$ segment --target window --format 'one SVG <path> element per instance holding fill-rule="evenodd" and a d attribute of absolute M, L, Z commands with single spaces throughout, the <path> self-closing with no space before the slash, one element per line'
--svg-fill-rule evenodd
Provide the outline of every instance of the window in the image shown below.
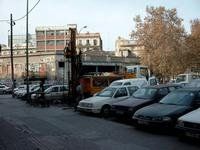
<path fill-rule="evenodd" d="M 59 88 L 57 87 L 53 87 L 51 91 L 52 92 L 58 92 L 59 90 Z"/>
<path fill-rule="evenodd" d="M 125 82 L 124 85 L 131 85 L 131 83 L 129 82 Z"/>
<path fill-rule="evenodd" d="M 64 45 L 64 40 L 59 40 L 57 41 L 56 42 L 56 46 Z"/>
<path fill-rule="evenodd" d="M 45 42 L 43 41 L 37 41 L 37 46 L 44 46 L 45 44 Z"/>
<path fill-rule="evenodd" d="M 168 93 L 168 89 L 166 88 L 162 88 L 159 90 L 159 94 L 162 95 L 167 95 Z"/>
<path fill-rule="evenodd" d="M 64 62 L 58 62 L 59 69 L 60 68 L 64 68 L 64 64 L 65 66 Z"/>
<path fill-rule="evenodd" d="M 48 31 L 46 32 L 47 36 L 51 36 L 54 35 L 54 31 Z"/>
<path fill-rule="evenodd" d="M 58 35 L 64 35 L 64 31 L 62 30 L 58 30 L 56 31 L 56 35 L 60 36 Z"/>
<path fill-rule="evenodd" d="M 86 44 L 89 45 L 90 43 L 90 41 L 88 40 L 86 40 Z"/>
<path fill-rule="evenodd" d="M 51 40 L 46 42 L 47 44 L 47 46 L 53 46 L 55 41 Z"/>
<path fill-rule="evenodd" d="M 97 40 L 95 40 L 97 39 L 93 40 L 93 43 L 96 47 L 97 43 Z"/>
<path fill-rule="evenodd" d="M 36 35 L 37 34 L 39 36 L 43 36 L 44 35 L 44 31 L 37 31 Z"/>
<path fill-rule="evenodd" d="M 127 96 L 128 95 L 127 91 L 125 87 L 121 88 L 120 88 L 115 95 L 115 97 L 120 97 Z"/>
<path fill-rule="evenodd" d="M 150 79 L 150 85 L 157 85 L 157 83 L 156 79 Z"/>
<path fill-rule="evenodd" d="M 66 91 L 68 90 L 66 86 L 61 86 L 60 89 L 61 92 Z"/>
<path fill-rule="evenodd" d="M 129 94 L 131 95 L 139 88 L 136 86 L 132 86 L 128 87 Z"/>

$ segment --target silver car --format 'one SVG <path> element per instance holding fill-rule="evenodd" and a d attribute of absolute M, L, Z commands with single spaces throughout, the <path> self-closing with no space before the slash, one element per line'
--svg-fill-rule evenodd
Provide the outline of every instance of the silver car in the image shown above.
<path fill-rule="evenodd" d="M 60 100 L 63 100 L 64 97 L 68 95 L 68 93 L 69 89 L 67 85 L 54 85 L 52 86 L 51 86 L 44 91 L 44 99 L 48 101 L 53 102 Z M 31 97 L 32 100 L 34 100 L 38 99 L 41 95 L 41 93 L 36 94 L 38 93 L 34 94 L 32 94 Z"/>

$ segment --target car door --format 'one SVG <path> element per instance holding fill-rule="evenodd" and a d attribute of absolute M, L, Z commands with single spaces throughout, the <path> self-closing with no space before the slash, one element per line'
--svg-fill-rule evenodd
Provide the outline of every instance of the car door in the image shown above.
<path fill-rule="evenodd" d="M 52 100 L 57 99 L 57 98 L 59 94 L 59 87 L 58 86 L 54 86 L 54 88 L 53 86 L 49 92 L 45 94 L 45 99 L 50 100 Z"/>
<path fill-rule="evenodd" d="M 60 87 L 58 86 L 56 86 L 52 88 L 52 94 L 51 95 L 53 96 L 51 96 L 53 100 L 58 99 L 62 96 L 60 95 L 62 95 L 60 91 Z"/>
<path fill-rule="evenodd" d="M 126 87 L 123 87 L 119 88 L 112 98 L 111 101 L 112 104 L 126 99 L 130 96 L 129 95 L 128 91 Z"/>

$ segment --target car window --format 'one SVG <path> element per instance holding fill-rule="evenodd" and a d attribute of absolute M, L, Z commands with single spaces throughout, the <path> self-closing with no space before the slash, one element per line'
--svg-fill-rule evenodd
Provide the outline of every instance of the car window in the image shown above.
<path fill-rule="evenodd" d="M 193 92 L 187 91 L 176 91 L 176 90 L 172 92 L 163 98 L 160 102 L 160 103 L 165 104 L 172 105 L 176 105 L 189 106 L 192 102 L 195 97 L 195 94 Z"/>
<path fill-rule="evenodd" d="M 132 95 L 137 89 L 138 91 L 138 87 L 136 86 L 129 86 L 131 87 L 127 87 L 130 95 Z"/>
<path fill-rule="evenodd" d="M 153 85 L 151 86 L 156 85 L 157 85 L 157 83 L 156 79 L 150 79 L 150 85 Z"/>
<path fill-rule="evenodd" d="M 4 88 L 4 86 L 0 86 L 0 88 Z"/>
<path fill-rule="evenodd" d="M 169 87 L 169 90 L 170 92 L 175 90 L 177 88 L 173 87 Z"/>
<path fill-rule="evenodd" d="M 154 97 L 157 92 L 157 89 L 155 88 L 147 88 L 146 87 L 138 89 L 136 92 L 134 92 L 132 96 L 139 99 L 148 99 Z"/>
<path fill-rule="evenodd" d="M 112 97 L 117 89 L 118 88 L 112 87 L 108 87 L 110 88 L 106 88 L 97 94 L 96 96 L 105 97 Z"/>
<path fill-rule="evenodd" d="M 58 92 L 59 91 L 59 87 L 53 87 L 51 91 L 52 92 Z"/>
<path fill-rule="evenodd" d="M 166 88 L 163 88 L 159 89 L 159 90 L 158 94 L 161 95 L 167 95 L 168 93 L 168 89 Z"/>
<path fill-rule="evenodd" d="M 129 82 L 125 82 L 124 85 L 131 85 L 131 83 Z"/>
<path fill-rule="evenodd" d="M 67 87 L 65 86 L 61 86 L 60 89 L 61 93 L 63 91 L 67 91 Z"/>
<path fill-rule="evenodd" d="M 118 90 L 115 95 L 115 97 L 119 97 L 128 96 L 128 95 L 127 91 L 125 87 L 123 87 L 119 89 Z"/>

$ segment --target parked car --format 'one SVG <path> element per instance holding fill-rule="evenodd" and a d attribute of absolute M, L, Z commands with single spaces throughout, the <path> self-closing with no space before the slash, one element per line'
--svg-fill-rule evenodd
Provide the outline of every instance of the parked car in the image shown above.
<path fill-rule="evenodd" d="M 200 79 L 195 79 L 190 82 L 191 83 L 186 84 L 186 87 L 200 87 Z"/>
<path fill-rule="evenodd" d="M 148 83 L 146 79 L 144 78 L 135 78 L 133 79 L 123 79 L 114 81 L 108 86 L 125 86 L 132 85 L 140 87 L 138 88 L 148 85 Z"/>
<path fill-rule="evenodd" d="M 1 84 L 0 87 L 0 94 L 10 94 L 12 90 L 11 88 L 5 85 Z"/>
<path fill-rule="evenodd" d="M 182 116 L 178 119 L 176 127 L 177 128 L 179 132 L 179 136 L 183 137 L 185 136 L 195 138 L 200 138 L 200 108 L 198 109 L 197 109 Z M 200 99 L 200 95 L 199 93 L 199 97 Z M 200 104 L 200 101 L 199 102 Z"/>
<path fill-rule="evenodd" d="M 69 90 L 68 85 L 54 85 L 52 86 L 51 86 L 44 91 L 44 99 L 50 102 L 54 102 L 59 100 L 63 100 L 63 98 L 67 95 L 68 95 Z M 36 93 L 31 95 L 31 99 L 34 101 L 36 101 L 40 98 L 42 93 L 40 92 Z"/>
<path fill-rule="evenodd" d="M 112 109 L 111 109 L 114 115 L 119 116 L 127 117 L 131 119 L 134 113 L 134 112 L 143 107 L 157 102 L 160 100 L 170 92 L 176 89 L 180 88 L 180 86 L 178 85 L 168 84 L 170 85 L 165 85 L 149 86 L 138 89 L 131 97 L 123 101 L 115 103 L 112 105 Z"/>
<path fill-rule="evenodd" d="M 31 95 L 36 93 L 40 91 L 40 85 L 37 85 L 30 87 L 30 90 L 29 93 L 31 99 Z M 27 91 L 25 91 L 27 90 L 23 91 L 22 96 L 20 97 L 22 100 L 26 100 L 27 98 Z M 44 90 L 45 90 L 51 86 L 53 85 L 49 84 L 44 84 Z"/>
<path fill-rule="evenodd" d="M 137 86 L 122 86 L 124 87 L 118 86 L 112 86 L 105 88 L 105 89 L 98 93 L 94 96 L 80 101 L 77 107 L 77 110 L 87 112 L 98 113 L 96 114 L 100 113 L 105 117 L 107 117 L 110 113 L 111 105 L 116 102 L 122 101 L 131 96 L 138 88 Z"/>
<path fill-rule="evenodd" d="M 147 82 L 146 78 L 141 78 L 125 79 L 117 80 L 112 82 L 109 86 L 124 86 L 131 85 L 138 86 L 139 88 L 149 85 L 153 85 L 151 86 L 156 85 L 158 84 L 156 78 L 154 77 L 150 77 L 148 81 Z"/>
<path fill-rule="evenodd" d="M 26 85 L 24 83 L 23 85 L 19 85 L 18 87 L 14 89 L 14 93 L 13 96 L 16 97 L 17 97 L 19 93 L 23 90 L 26 90 Z"/>
<path fill-rule="evenodd" d="M 178 89 L 170 93 L 166 96 L 158 103 L 153 104 L 142 108 L 135 112 L 133 119 L 137 126 L 138 125 L 156 126 L 165 127 L 170 127 L 168 128 L 174 127 L 178 118 L 183 115 L 191 111 L 200 107 L 200 102 L 199 104 L 200 98 L 200 88 L 186 88 L 182 89 Z"/>

